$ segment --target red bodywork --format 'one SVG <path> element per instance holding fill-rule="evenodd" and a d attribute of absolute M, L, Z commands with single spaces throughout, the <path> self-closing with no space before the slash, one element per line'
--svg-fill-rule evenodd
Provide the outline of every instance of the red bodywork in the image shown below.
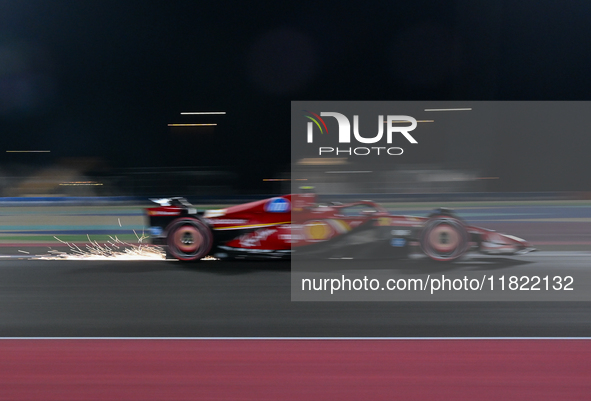
<path fill-rule="evenodd" d="M 456 259 L 475 246 L 481 252 L 492 254 L 513 254 L 524 253 L 534 250 L 527 241 L 508 235 L 500 234 L 495 231 L 468 225 L 448 211 L 442 209 L 428 217 L 393 215 L 379 205 L 371 201 L 362 201 L 344 204 L 318 204 L 314 193 L 286 195 L 200 213 L 184 200 L 179 203 L 146 209 L 155 242 L 171 246 L 171 227 L 178 227 L 181 220 L 191 224 L 196 220 L 206 224 L 212 235 L 210 248 L 206 254 L 221 257 L 232 255 L 275 257 L 289 257 L 292 251 L 304 250 L 312 246 L 318 247 L 363 230 L 381 230 L 379 239 L 398 247 L 421 246 L 422 250 L 434 260 L 448 261 Z M 207 256 L 196 253 L 186 257 L 174 256 L 182 260 L 190 260 L 194 256 Z M 200 228 L 201 236 L 209 234 Z M 181 245 L 181 249 L 185 249 L 187 245 Z M 187 230 L 188 235 L 195 231 Z"/>

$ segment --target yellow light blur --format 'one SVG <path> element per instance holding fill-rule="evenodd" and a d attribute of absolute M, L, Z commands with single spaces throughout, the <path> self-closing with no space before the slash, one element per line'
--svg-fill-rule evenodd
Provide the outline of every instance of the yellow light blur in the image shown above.
<path fill-rule="evenodd" d="M 168 126 L 173 127 L 186 127 L 203 126 L 215 126 L 218 124 L 168 124 Z"/>
<path fill-rule="evenodd" d="M 296 163 L 299 165 L 340 165 L 347 164 L 347 159 L 345 158 L 303 158 Z"/>
<path fill-rule="evenodd" d="M 179 114 L 184 115 L 209 115 L 222 114 L 226 114 L 226 112 L 182 112 Z"/>
<path fill-rule="evenodd" d="M 47 150 L 8 150 L 5 152 L 10 153 L 47 153 L 51 151 Z"/>

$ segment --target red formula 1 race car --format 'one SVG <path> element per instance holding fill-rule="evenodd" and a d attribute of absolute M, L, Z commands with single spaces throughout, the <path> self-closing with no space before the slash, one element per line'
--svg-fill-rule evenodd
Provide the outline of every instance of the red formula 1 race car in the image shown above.
<path fill-rule="evenodd" d="M 431 259 L 444 262 L 456 260 L 473 248 L 485 254 L 522 254 L 534 250 L 527 241 L 510 235 L 501 234 L 491 230 L 468 225 L 448 209 L 440 208 L 427 217 L 394 215 L 374 202 L 362 201 L 344 204 L 338 203 L 318 204 L 314 192 L 281 196 L 215 210 L 199 211 L 183 198 L 169 198 L 153 200 L 161 206 L 146 209 L 149 222 L 152 243 L 165 246 L 169 257 L 184 261 L 196 261 L 208 256 L 224 259 L 266 258 L 279 259 L 289 259 L 293 254 L 299 257 L 403 258 L 407 256 L 412 248 L 418 248 Z"/>

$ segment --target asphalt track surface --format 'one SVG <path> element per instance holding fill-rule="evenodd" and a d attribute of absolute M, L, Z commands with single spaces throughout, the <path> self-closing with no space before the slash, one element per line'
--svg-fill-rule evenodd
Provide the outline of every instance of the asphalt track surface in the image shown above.
<path fill-rule="evenodd" d="M 119 229 L 142 229 L 142 209 L 132 210 L 89 207 L 76 210 L 69 208 L 36 208 L 4 209 L 0 222 L 6 231 L 0 254 L 0 337 L 338 337 L 587 337 L 591 336 L 591 302 L 291 302 L 290 264 L 285 262 L 234 262 L 208 261 L 194 266 L 170 261 L 17 260 L 17 256 L 24 257 L 47 252 L 46 240 L 28 243 L 12 238 L 14 233 L 37 232 L 48 227 L 59 237 L 74 229 L 81 231 L 99 229 L 115 232 Z M 591 271 L 591 204 L 571 202 L 565 205 L 559 204 L 511 205 L 489 206 L 479 203 L 456 211 L 470 223 L 525 238 L 543 251 L 531 255 L 499 258 L 494 262 L 452 265 L 451 269 L 477 269 L 483 273 L 524 274 L 538 271 L 559 274 L 561 268 L 584 272 Z M 440 266 L 412 261 L 396 261 L 398 271 L 424 270 L 446 272 Z M 394 208 L 401 213 L 424 215 L 429 213 L 431 205 L 419 209 Z M 94 221 L 88 214 L 101 214 Z"/>
<path fill-rule="evenodd" d="M 0 261 L 0 337 L 441 337 L 591 337 L 591 303 L 587 302 L 292 302 L 290 298 L 290 262 L 237 262 L 209 261 L 198 264 L 185 264 L 173 261 L 18 260 L 13 258 Z M 518 275 L 524 269 L 547 268 L 552 258 L 528 256 L 504 258 L 490 265 L 476 266 L 483 272 L 508 272 Z M 590 254 L 566 252 L 553 254 L 563 267 L 588 270 Z M 411 261 L 397 262 L 397 268 L 440 268 L 431 263 Z"/>

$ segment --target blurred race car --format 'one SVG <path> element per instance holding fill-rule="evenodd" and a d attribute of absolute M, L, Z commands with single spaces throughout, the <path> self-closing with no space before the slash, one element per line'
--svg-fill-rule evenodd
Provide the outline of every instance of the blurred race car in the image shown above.
<path fill-rule="evenodd" d="M 315 193 L 305 193 L 280 196 L 215 210 L 199 211 L 183 198 L 152 199 L 161 206 L 145 209 L 149 222 L 152 244 L 165 245 L 168 257 L 184 261 L 196 261 L 208 256 L 223 259 L 269 258 L 276 259 L 288 259 L 292 256 L 321 258 L 325 257 L 358 258 L 406 258 L 412 249 L 419 249 L 430 258 L 436 261 L 447 262 L 456 260 L 472 249 L 488 254 L 523 254 L 534 250 L 527 241 L 514 236 L 498 233 L 493 230 L 470 226 L 448 209 L 440 207 L 427 217 L 394 215 L 373 201 L 361 201 L 343 204 L 333 203 L 319 204 Z"/>

